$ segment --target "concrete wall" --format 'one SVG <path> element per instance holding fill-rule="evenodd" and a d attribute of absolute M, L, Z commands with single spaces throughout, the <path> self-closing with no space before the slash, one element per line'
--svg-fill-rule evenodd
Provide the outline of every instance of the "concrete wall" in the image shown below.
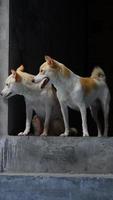
<path fill-rule="evenodd" d="M 63 175 L 59 176 L 36 175 L 27 176 L 23 175 L 19 176 L 15 175 L 11 176 L 6 175 L 8 176 L 0 176 L 0 200 L 113 200 L 113 177 L 111 176 L 96 176 L 98 177 L 90 176 L 77 176 L 73 175 L 73 176 L 68 175 L 68 176 Z"/>
<path fill-rule="evenodd" d="M 5 80 L 8 74 L 8 56 L 9 38 L 9 0 L 0 0 L 0 91 L 2 90 L 4 83 Z M 8 112 L 7 103 L 4 103 L 2 98 L 0 98 L 0 135 L 7 135 L 8 119 Z"/>
<path fill-rule="evenodd" d="M 100 138 L 94 137 L 96 138 L 90 137 L 83 138 L 69 137 L 65 138 L 59 137 L 47 137 L 47 138 L 31 136 L 9 136 L 5 137 L 0 137 L 0 171 L 4 173 L 61 173 L 84 174 L 109 174 L 113 173 L 113 138 Z"/>

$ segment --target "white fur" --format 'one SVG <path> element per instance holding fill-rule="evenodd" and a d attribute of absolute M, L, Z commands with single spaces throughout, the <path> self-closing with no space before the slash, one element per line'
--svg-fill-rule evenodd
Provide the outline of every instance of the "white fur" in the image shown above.
<path fill-rule="evenodd" d="M 102 106 L 103 111 L 104 115 L 104 126 L 105 124 L 104 131 L 104 136 L 107 136 L 108 128 L 108 117 L 109 109 L 110 93 L 104 78 L 95 77 L 94 80 L 96 84 L 97 88 L 91 90 L 88 94 L 85 94 L 85 92 L 81 84 L 81 77 L 75 74 L 67 68 L 61 63 L 58 62 L 47 56 L 45 57 L 46 61 L 47 62 L 44 62 L 40 68 L 40 72 L 36 77 L 35 75 L 34 81 L 37 82 L 43 80 L 43 78 L 48 77 L 50 80 L 54 85 L 57 90 L 57 95 L 60 103 L 64 121 L 65 127 L 65 132 L 61 135 L 66 136 L 70 135 L 69 134 L 68 110 L 67 107 L 69 107 L 76 110 L 79 110 L 81 114 L 82 122 L 83 136 L 89 136 L 87 124 L 86 114 L 86 110 L 89 106 L 90 107 L 92 115 L 95 120 L 97 124 L 98 134 L 98 136 L 101 136 L 101 131 L 100 126 L 97 115 L 97 100 L 99 100 Z M 69 74 L 65 75 L 65 71 L 69 70 Z"/>

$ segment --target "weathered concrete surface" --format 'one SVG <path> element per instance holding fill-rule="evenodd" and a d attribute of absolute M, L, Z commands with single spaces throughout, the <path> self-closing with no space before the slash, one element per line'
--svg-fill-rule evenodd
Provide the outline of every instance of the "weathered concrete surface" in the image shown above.
<path fill-rule="evenodd" d="M 89 176 L 74 176 L 76 175 L 70 176 L 63 176 L 65 175 L 55 176 L 36 175 L 28 176 L 23 175 L 16 176 L 18 175 L 9 176 L 3 175 L 5 176 L 0 176 L 0 200 L 37 200 L 89 200 L 113 200 L 113 176 L 105 176 L 107 177 L 101 176 L 95 176 L 97 177 Z"/>
<path fill-rule="evenodd" d="M 65 138 L 59 137 L 47 137 L 23 136 L 9 136 L 5 137 L 0 137 L 0 172 L 26 173 L 69 173 L 82 174 L 80 173 L 87 174 L 106 174 L 113 173 L 113 138 L 109 137 L 109 138 L 86 137 L 88 138 L 78 137 L 69 137 Z"/>
<path fill-rule="evenodd" d="M 9 52 L 8 53 L 9 41 L 9 0 L 0 0 L 0 93 L 3 88 L 4 82 L 8 74 L 8 62 L 9 60 L 8 56 Z M 7 104 L 4 103 L 2 98 L 0 98 L 0 135 L 7 135 L 8 129 L 7 131 L 8 123 L 8 111 Z"/>

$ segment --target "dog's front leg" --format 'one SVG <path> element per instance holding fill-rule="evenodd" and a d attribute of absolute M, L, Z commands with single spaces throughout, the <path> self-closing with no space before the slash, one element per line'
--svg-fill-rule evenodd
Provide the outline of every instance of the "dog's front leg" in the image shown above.
<path fill-rule="evenodd" d="M 17 135 L 21 136 L 19 135 L 25 136 L 23 135 L 28 135 L 28 134 L 30 131 L 31 122 L 32 118 L 33 111 L 31 106 L 26 100 L 26 124 L 24 132 L 21 132 Z"/>
<path fill-rule="evenodd" d="M 60 104 L 62 113 L 64 122 L 65 130 L 66 131 L 59 136 L 68 136 L 69 134 L 69 120 L 68 113 L 68 109 L 67 105 L 63 102 L 58 101 L 60 102 Z"/>
<path fill-rule="evenodd" d="M 49 105 L 47 105 L 46 108 L 46 112 L 44 124 L 44 128 L 42 133 L 41 136 L 47 136 L 48 134 L 49 127 L 51 114 L 52 110 L 51 106 Z"/>
<path fill-rule="evenodd" d="M 85 105 L 80 105 L 79 107 L 81 115 L 82 121 L 83 137 L 84 136 L 89 136 L 87 125 L 87 116 L 86 109 Z"/>

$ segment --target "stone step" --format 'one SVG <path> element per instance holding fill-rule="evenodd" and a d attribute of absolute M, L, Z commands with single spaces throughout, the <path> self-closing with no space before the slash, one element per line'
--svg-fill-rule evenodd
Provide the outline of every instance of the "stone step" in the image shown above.
<path fill-rule="evenodd" d="M 9 173 L 54 173 L 89 174 L 113 174 L 113 137 L 100 137 L 102 138 L 94 137 L 47 137 L 25 136 L 5 136 L 0 138 L 0 172 Z"/>
<path fill-rule="evenodd" d="M 81 175 L 59 174 L 7 174 L 1 174 L 0 177 L 0 200 L 113 200 L 113 175 Z"/>

